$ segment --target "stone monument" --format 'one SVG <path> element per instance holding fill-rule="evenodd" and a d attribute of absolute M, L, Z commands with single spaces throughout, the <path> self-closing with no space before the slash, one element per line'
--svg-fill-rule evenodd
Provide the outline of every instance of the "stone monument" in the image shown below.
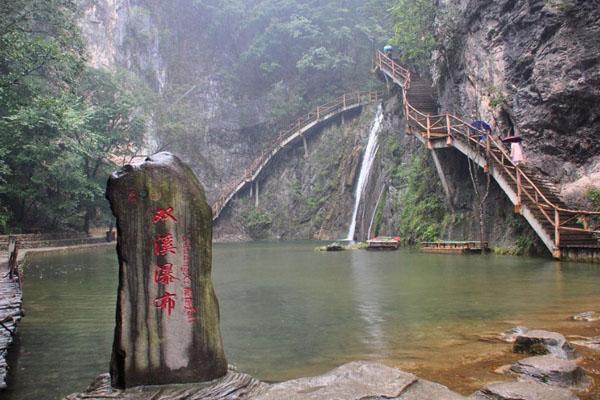
<path fill-rule="evenodd" d="M 164 152 L 151 156 L 140 165 L 127 165 L 110 176 L 106 194 L 117 221 L 117 248 L 119 263 L 119 281 L 116 314 L 116 324 L 110 371 L 112 386 L 122 388 L 143 385 L 154 385 L 208 381 L 225 375 L 227 370 L 219 324 L 219 308 L 211 277 L 212 249 L 212 212 L 206 200 L 203 189 L 192 170 L 174 155 Z"/>

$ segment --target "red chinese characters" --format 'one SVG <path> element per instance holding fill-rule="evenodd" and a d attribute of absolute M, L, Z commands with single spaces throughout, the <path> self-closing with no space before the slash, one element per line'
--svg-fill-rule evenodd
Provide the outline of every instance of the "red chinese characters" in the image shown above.
<path fill-rule="evenodd" d="M 153 223 L 155 224 L 162 221 L 166 221 L 169 219 L 176 222 L 177 220 L 173 214 L 173 208 L 171 207 L 165 208 L 167 209 L 160 208 L 157 210 L 153 217 Z"/>
<path fill-rule="evenodd" d="M 154 274 L 154 282 L 158 284 L 164 285 L 168 285 L 174 281 L 179 279 L 173 275 L 173 263 L 164 263 L 166 264 L 156 266 Z"/>
<path fill-rule="evenodd" d="M 154 244 L 154 251 L 156 256 L 165 256 L 170 253 L 171 254 L 176 254 L 176 249 L 174 246 L 174 240 L 172 234 L 169 233 L 164 235 L 157 237 Z"/>
<path fill-rule="evenodd" d="M 186 314 L 188 322 L 192 322 L 196 320 L 197 309 L 194 305 L 194 295 L 192 285 L 192 278 L 189 266 L 190 264 L 190 257 L 191 245 L 190 241 L 187 237 L 183 237 L 183 264 L 182 268 L 184 291 L 184 307 Z"/>
<path fill-rule="evenodd" d="M 137 192 L 134 190 L 130 190 L 128 193 L 128 201 L 130 204 L 134 204 L 138 201 L 139 197 Z"/>
<path fill-rule="evenodd" d="M 178 279 L 175 275 L 173 263 L 168 262 L 164 262 L 156 265 L 154 272 L 154 283 L 160 286 L 168 286 Z M 158 257 L 166 257 L 171 254 L 176 254 L 176 249 L 173 235 L 170 233 L 159 235 L 155 238 L 154 245 L 154 254 Z M 166 310 L 169 317 L 176 305 L 176 294 L 171 292 L 165 291 L 163 295 L 154 300 L 154 306 L 163 311 Z M 174 215 L 174 211 L 172 207 L 165 208 L 159 208 L 154 214 L 152 220 L 153 224 L 170 220 L 176 223 L 177 219 Z"/>
<path fill-rule="evenodd" d="M 169 288 L 163 295 L 156 298 L 153 303 L 154 306 L 162 311 L 166 310 L 169 317 L 178 304 L 176 293 L 180 293 L 183 297 L 182 301 L 186 319 L 190 324 L 197 320 L 198 308 L 194 305 L 195 297 L 193 279 L 190 269 L 191 241 L 185 236 L 183 236 L 183 252 L 182 256 L 183 260 L 181 270 L 177 272 L 173 263 L 168 260 L 169 256 L 175 254 L 178 246 L 172 233 L 166 233 L 157 235 L 154 242 L 154 254 L 162 262 L 157 262 L 154 271 L 154 283 L 160 287 Z M 176 224 L 177 220 L 172 206 L 167 208 L 160 208 L 153 214 L 152 223 L 154 224 L 171 222 Z M 181 282 L 176 284 L 176 281 Z"/>
<path fill-rule="evenodd" d="M 162 296 L 154 300 L 154 303 L 155 307 L 162 309 L 160 310 L 164 310 L 166 309 L 168 313 L 168 316 L 170 316 L 172 311 L 175 307 L 175 302 L 174 298 L 176 297 L 176 294 L 168 292 L 164 292 L 166 293 Z"/>

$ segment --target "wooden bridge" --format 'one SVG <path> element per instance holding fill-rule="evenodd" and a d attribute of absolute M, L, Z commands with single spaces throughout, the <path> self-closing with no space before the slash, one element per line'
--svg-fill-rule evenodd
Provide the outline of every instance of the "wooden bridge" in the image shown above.
<path fill-rule="evenodd" d="M 413 134 L 431 150 L 442 148 L 453 147 L 483 168 L 485 172 L 490 173 L 515 206 L 515 211 L 526 219 L 556 259 L 565 258 L 600 262 L 600 243 L 597 236 L 600 231 L 592 226 L 592 219 L 600 216 L 599 212 L 569 209 L 560 199 L 549 181 L 527 166 L 517 165 L 512 162 L 510 155 L 503 143 L 487 133 L 476 129 L 462 119 L 449 113 L 437 114 L 431 84 L 419 78 L 412 80 L 410 71 L 392 60 L 379 50 L 375 56 L 374 67 L 388 79 L 402 88 L 404 112 L 409 134 Z M 479 140 L 482 135 L 486 140 Z"/>
<path fill-rule="evenodd" d="M 265 148 L 261 154 L 245 171 L 243 177 L 234 180 L 225 186 L 221 195 L 212 206 L 213 216 L 213 221 L 217 220 L 224 209 L 237 193 L 252 185 L 257 179 L 263 170 L 275 156 L 283 150 L 289 148 L 298 141 L 303 140 L 306 149 L 306 136 L 307 132 L 326 121 L 330 120 L 346 112 L 381 100 L 383 95 L 382 91 L 372 91 L 370 92 L 355 92 L 345 94 L 326 104 L 319 106 L 314 110 L 299 118 L 286 129 L 279 133 L 278 137 Z M 254 191 L 258 200 L 258 185 Z"/>

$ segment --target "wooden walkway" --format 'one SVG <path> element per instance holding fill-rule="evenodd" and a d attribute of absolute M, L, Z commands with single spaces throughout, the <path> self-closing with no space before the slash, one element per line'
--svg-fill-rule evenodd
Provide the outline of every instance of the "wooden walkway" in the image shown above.
<path fill-rule="evenodd" d="M 313 128 L 346 112 L 368 104 L 374 103 L 382 99 L 383 92 L 379 91 L 357 92 L 345 94 L 332 101 L 319 107 L 298 119 L 285 130 L 280 132 L 278 136 L 246 170 L 241 178 L 237 178 L 225 186 L 220 196 L 212 206 L 213 216 L 213 221 L 217 220 L 223 210 L 234 197 L 238 193 L 251 185 L 273 158 L 283 150 L 295 145 L 298 141 L 303 140 L 306 133 Z"/>
<path fill-rule="evenodd" d="M 600 216 L 599 212 L 569 209 L 560 199 L 549 181 L 527 166 L 514 164 L 505 146 L 496 138 L 474 128 L 462 119 L 449 113 L 437 114 L 431 83 L 417 78 L 412 81 L 410 71 L 392 60 L 379 50 L 375 55 L 374 66 L 386 79 L 398 85 L 402 90 L 405 117 L 409 133 L 413 134 L 431 150 L 439 148 L 454 147 L 493 176 L 496 181 L 515 206 L 515 211 L 526 219 L 556 259 L 566 258 L 587 261 L 600 262 L 600 243 L 598 239 L 599 230 L 592 225 L 592 218 Z M 485 140 L 481 141 L 479 135 L 485 136 Z"/>

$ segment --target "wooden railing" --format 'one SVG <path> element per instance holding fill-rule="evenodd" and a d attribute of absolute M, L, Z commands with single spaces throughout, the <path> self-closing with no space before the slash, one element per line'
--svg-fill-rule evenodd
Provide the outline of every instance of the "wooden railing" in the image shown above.
<path fill-rule="evenodd" d="M 550 201 L 536 183 L 532 176 L 528 175 L 520 165 L 514 163 L 502 142 L 485 132 L 477 129 L 457 116 L 447 113 L 436 115 L 425 114 L 412 106 L 409 101 L 408 96 L 411 80 L 410 70 L 399 65 L 379 50 L 375 57 L 375 67 L 393 79 L 402 88 L 406 122 L 420 130 L 420 134 L 432 149 L 431 140 L 445 139 L 450 146 L 456 139 L 468 146 L 473 154 L 479 155 L 487 161 L 486 169 L 489 173 L 490 168 L 498 168 L 501 172 L 516 189 L 517 197 L 515 210 L 520 210 L 524 199 L 528 200 L 528 207 L 540 212 L 544 219 L 538 222 L 547 223 L 552 226 L 553 232 L 548 233 L 552 236 L 555 248 L 550 250 L 560 253 L 561 241 L 561 232 L 577 232 L 593 234 L 600 234 L 600 230 L 592 226 L 590 218 L 600 216 L 600 212 L 562 208 Z"/>
<path fill-rule="evenodd" d="M 270 160 L 281 150 L 297 138 L 302 137 L 305 131 L 311 127 L 351 108 L 376 102 L 382 99 L 383 91 L 367 91 L 365 92 L 354 92 L 345 94 L 329 102 L 318 107 L 314 110 L 292 122 L 288 127 L 280 132 L 276 138 L 263 149 L 260 156 L 256 158 L 252 164 L 246 168 L 242 177 L 237 177 L 225 186 L 220 197 L 215 202 L 212 207 L 214 221 L 219 217 L 221 212 L 233 197 L 249 183 L 253 182 Z"/>

